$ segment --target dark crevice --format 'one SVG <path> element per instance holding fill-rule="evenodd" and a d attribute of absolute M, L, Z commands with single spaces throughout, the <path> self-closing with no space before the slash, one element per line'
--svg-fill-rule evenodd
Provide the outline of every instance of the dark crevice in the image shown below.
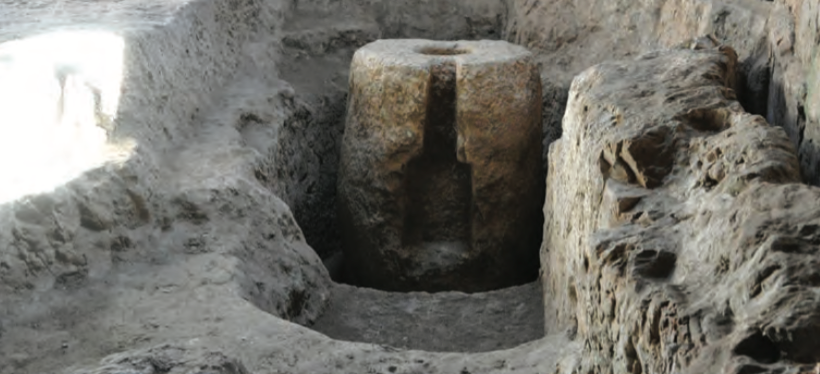
<path fill-rule="evenodd" d="M 737 99 L 746 112 L 766 117 L 768 111 L 769 93 L 772 72 L 769 59 L 763 58 L 762 52 L 757 52 L 740 63 L 738 76 Z M 768 50 L 766 49 L 766 55 L 768 55 Z M 758 50 L 767 48 L 762 47 Z"/>
<path fill-rule="evenodd" d="M 780 358 L 780 352 L 776 344 L 771 340 L 765 336 L 759 330 L 743 339 L 734 349 L 733 354 L 746 356 L 760 363 L 767 364 L 777 362 Z"/>
<path fill-rule="evenodd" d="M 456 110 L 456 98 L 455 63 L 451 60 L 432 67 L 424 129 L 423 154 L 408 163 L 405 184 L 407 190 L 406 213 L 402 240 L 403 245 L 414 246 L 429 242 L 455 242 L 467 245 L 471 242 L 471 217 L 472 188 L 470 166 L 459 162 L 456 155 L 457 137 L 455 124 Z"/>

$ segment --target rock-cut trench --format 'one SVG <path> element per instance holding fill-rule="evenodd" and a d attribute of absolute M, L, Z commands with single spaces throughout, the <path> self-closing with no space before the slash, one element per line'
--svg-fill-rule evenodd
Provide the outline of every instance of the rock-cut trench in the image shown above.
<path fill-rule="evenodd" d="M 366 36 L 352 40 L 335 50 L 313 55 L 303 50 L 304 43 L 285 50 L 294 60 L 286 60 L 283 78 L 291 82 L 306 99 L 306 105 L 322 102 L 312 112 L 313 117 L 327 119 L 325 126 L 335 128 L 320 159 L 330 161 L 324 186 L 318 189 L 325 200 L 312 206 L 295 204 L 294 215 L 305 233 L 307 242 L 317 249 L 336 284 L 330 298 L 327 310 L 309 327 L 334 339 L 382 344 L 404 349 L 449 352 L 480 352 L 507 349 L 541 338 L 544 334 L 543 300 L 536 267 L 542 223 L 540 208 L 543 198 L 543 182 L 545 170 L 541 170 L 541 117 L 537 117 L 537 132 L 529 143 L 538 146 L 529 174 L 537 193 L 531 198 L 521 190 L 527 178 L 514 175 L 512 186 L 522 198 L 518 209 L 537 212 L 537 216 L 526 214 L 525 227 L 516 227 L 522 234 L 527 261 L 507 271 L 513 283 L 502 278 L 494 282 L 507 285 L 486 291 L 491 272 L 482 269 L 475 275 L 444 275 L 437 282 L 425 274 L 403 285 L 398 279 L 407 276 L 408 271 L 398 267 L 392 268 L 395 274 L 382 271 L 382 278 L 364 287 L 359 280 L 369 278 L 357 272 L 384 266 L 372 264 L 369 258 L 349 258 L 342 247 L 341 230 L 354 230 L 345 220 L 351 217 L 336 217 L 338 198 L 340 150 L 346 121 L 352 118 L 344 114 L 351 99 L 347 95 L 352 53 L 374 38 Z M 429 98 L 425 108 L 429 112 L 424 122 L 424 150 L 407 164 L 408 216 L 401 225 L 401 244 L 418 246 L 407 237 L 445 237 L 460 240 L 469 231 L 470 191 L 470 166 L 456 160 L 455 110 L 456 106 L 455 68 L 454 64 L 447 75 L 431 68 Z M 469 52 L 429 47 L 419 53 L 437 58 Z M 320 91 L 309 85 L 315 78 L 314 64 L 322 65 L 325 82 Z M 373 166 L 352 165 L 350 173 L 365 173 L 380 164 L 378 158 Z M 369 155 L 379 144 L 361 143 L 357 152 Z M 290 38 L 303 38 L 315 30 L 294 30 Z M 335 95 L 325 93 L 329 76 L 339 92 Z M 307 132 L 293 136 L 327 136 L 324 128 L 321 133 L 311 134 Z M 348 261 L 369 261 L 365 266 L 352 266 Z M 381 45 L 402 44 L 401 39 L 394 39 Z M 540 90 L 535 102 L 541 114 Z M 359 193 L 381 194 L 378 190 L 365 190 Z M 423 45 L 438 45 L 432 41 L 417 41 Z M 365 212 L 365 217 L 389 213 Z M 381 104 L 389 107 L 407 100 L 396 99 L 396 104 Z M 331 211 L 315 211 L 317 205 Z M 384 289 L 409 288 L 401 292 Z M 322 214 L 327 214 L 324 220 L 314 219 Z M 483 289 L 467 293 L 459 290 Z M 358 176 L 349 174 L 348 179 L 355 180 Z M 493 212 L 495 216 L 506 217 L 500 212 Z M 440 187 L 451 182 L 455 187 Z M 348 182 L 355 186 L 366 182 Z M 422 251 L 415 247 L 410 253 Z M 491 35 L 500 31 L 491 29 Z M 514 250 L 510 244 L 505 250 Z M 539 237 L 537 242 L 528 238 Z"/>
<path fill-rule="evenodd" d="M 0 247 L 0 374 L 251 373 L 810 373 L 820 361 L 820 300 L 817 296 L 820 210 L 817 91 L 817 5 L 815 0 L 677 0 L 673 1 L 393 0 L 157 0 L 65 1 L 6 2 L 0 6 Z M 539 132 L 526 138 L 543 146 L 531 174 L 540 184 L 528 207 L 541 214 L 525 222 L 541 236 L 523 247 L 531 262 L 502 287 L 456 282 L 460 291 L 441 286 L 385 286 L 385 291 L 353 275 L 338 201 L 353 52 L 379 39 L 454 41 L 502 40 L 531 51 L 541 89 Z M 474 148 L 461 155 L 465 141 L 449 130 L 453 107 L 432 105 L 445 125 L 429 124 L 429 153 L 410 164 L 410 174 L 441 182 L 453 177 L 435 168 L 438 158 L 455 170 L 454 196 L 474 197 L 500 184 L 462 178 L 486 164 L 468 164 L 469 157 L 528 159 Z M 428 249 L 427 238 L 466 241 L 478 235 L 466 229 L 473 209 L 456 200 L 454 211 L 425 221 L 434 206 L 451 204 L 449 196 L 429 196 L 428 185 L 412 179 L 403 242 Z M 443 64 L 442 97 L 451 100 L 450 65 Z M 458 49 L 434 48 L 427 53 L 445 55 Z M 517 137 L 497 136 L 507 144 Z"/>

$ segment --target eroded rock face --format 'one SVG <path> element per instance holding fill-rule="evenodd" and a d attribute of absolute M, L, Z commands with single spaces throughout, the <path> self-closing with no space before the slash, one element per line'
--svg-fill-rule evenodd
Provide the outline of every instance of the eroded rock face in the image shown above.
<path fill-rule="evenodd" d="M 729 129 L 672 131 L 666 119 L 688 111 L 678 100 L 668 111 L 660 109 L 660 92 L 674 86 L 706 89 L 722 86 L 696 77 L 711 64 L 711 57 L 694 64 L 688 78 L 648 83 L 692 58 L 661 56 L 655 73 L 642 61 L 637 70 L 610 71 L 629 64 L 609 64 L 595 69 L 599 82 L 573 92 L 572 122 L 590 122 L 596 130 L 612 114 L 594 105 L 584 117 L 578 98 L 626 109 L 628 135 L 573 135 L 559 149 L 578 153 L 553 159 L 551 170 L 572 181 L 595 181 L 596 167 L 602 181 L 571 187 L 553 184 L 553 194 L 567 199 L 556 217 L 568 232 L 561 238 L 572 252 L 549 252 L 547 299 L 550 333 L 567 324 L 578 326 L 577 342 L 568 342 L 557 334 L 517 349 L 477 354 L 434 353 L 336 341 L 284 320 L 306 323 L 319 315 L 331 286 L 284 203 L 294 208 L 299 223 L 332 220 L 325 213 L 300 214 L 301 206 L 324 206 L 310 190 L 326 185 L 316 162 L 336 165 L 319 150 L 335 146 L 335 141 L 304 142 L 306 132 L 339 132 L 310 117 L 327 109 L 298 102 L 308 94 L 325 95 L 321 102 L 343 102 L 350 51 L 377 37 L 466 38 L 500 37 L 531 49 L 543 66 L 544 105 L 562 113 L 571 77 L 594 64 L 668 46 L 710 32 L 737 49 L 740 91 L 735 91 L 745 108 L 784 128 L 798 152 L 805 181 L 817 184 L 817 28 L 818 3 L 814 0 L 511 1 L 487 0 L 420 2 L 407 0 L 277 1 L 197 0 L 14 2 L 2 4 L 2 41 L 90 22 L 124 32 L 128 67 L 116 135 L 137 138 L 141 148 L 126 167 L 96 170 L 58 192 L 2 207 L 0 231 L 0 373 L 267 372 L 406 372 L 449 373 L 548 372 L 564 357 L 558 371 L 669 372 L 761 372 L 779 370 L 788 359 L 797 364 L 785 372 L 813 372 L 815 327 L 815 237 L 817 193 L 795 183 L 794 154 L 779 131 L 738 112 L 729 99 L 718 101 L 729 106 Z M 556 114 L 544 110 L 544 145 L 558 137 Z M 268 74 L 289 80 L 296 92 L 259 78 Z M 640 105 L 630 104 L 641 87 L 650 87 Z M 648 161 L 641 150 L 672 156 Z M 579 248 L 580 230 L 596 234 Z M 645 132 L 633 118 L 651 119 Z M 176 153 L 182 144 L 186 157 L 181 164 Z M 589 348 L 577 356 L 578 341 Z M 279 107 L 282 101 L 295 101 L 288 109 Z"/>
<path fill-rule="evenodd" d="M 451 290 L 480 291 L 524 282 L 535 277 L 534 256 L 538 238 L 538 210 L 533 208 L 540 201 L 541 115 L 541 84 L 536 64 L 527 50 L 501 41 L 461 42 L 436 42 L 420 40 L 381 40 L 363 47 L 354 56 L 351 66 L 351 88 L 338 183 L 343 242 L 346 256 L 346 278 L 357 284 L 392 290 Z"/>
<path fill-rule="evenodd" d="M 560 324 L 574 325 L 586 348 L 576 366 L 559 368 L 559 372 L 659 373 L 664 372 L 770 372 L 820 360 L 816 349 L 820 300 L 816 295 L 818 235 L 820 189 L 802 185 L 794 147 L 782 129 L 768 124 L 762 117 L 743 112 L 735 95 L 736 54 L 729 46 L 648 53 L 632 61 L 602 63 L 585 71 L 574 79 L 563 125 L 563 137 L 552 145 L 545 210 L 546 218 L 542 259 L 548 313 Z"/>
<path fill-rule="evenodd" d="M 820 115 L 816 90 L 819 74 L 817 39 L 820 32 L 817 19 L 820 14 L 820 4 L 813 0 L 784 0 L 762 1 L 725 0 L 707 1 L 673 0 L 638 2 L 634 1 L 562 0 L 543 2 L 528 0 L 512 0 L 505 38 L 533 50 L 545 66 L 550 66 L 552 75 L 566 74 L 560 81 L 568 83 L 575 74 L 588 67 L 606 60 L 631 56 L 660 48 L 667 48 L 689 39 L 712 33 L 721 42 L 734 46 L 739 56 L 739 84 L 746 89 L 738 92 L 738 99 L 748 112 L 765 116 L 770 124 L 783 127 L 797 149 L 803 180 L 811 185 L 820 185 Z"/>
<path fill-rule="evenodd" d="M 771 123 L 783 127 L 797 148 L 804 182 L 820 186 L 820 128 L 820 96 L 817 89 L 820 76 L 820 65 L 817 60 L 820 53 L 817 42 L 820 32 L 817 19 L 820 14 L 820 6 L 817 2 L 809 0 L 779 0 L 774 3 L 782 15 L 770 34 L 770 49 L 771 81 L 767 90 L 766 116 Z"/>

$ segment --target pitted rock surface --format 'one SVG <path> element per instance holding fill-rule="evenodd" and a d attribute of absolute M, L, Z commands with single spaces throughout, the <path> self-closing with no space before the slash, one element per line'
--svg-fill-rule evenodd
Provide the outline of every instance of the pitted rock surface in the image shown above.
<path fill-rule="evenodd" d="M 799 182 L 792 166 L 796 155 L 804 182 L 818 185 L 818 13 L 817 0 L 553 0 L 440 0 L 305 0 L 295 1 L 181 0 L 5 1 L 0 7 L 0 42 L 68 29 L 103 29 L 124 36 L 126 71 L 119 112 L 110 140 L 136 140 L 137 151 L 126 164 L 93 170 L 58 190 L 0 207 L 0 373 L 47 373 L 537 373 L 640 372 L 677 373 L 748 372 L 817 373 L 815 270 L 817 192 Z M 568 93 L 574 76 L 592 66 L 678 45 L 699 53 L 717 44 L 732 45 L 738 54 L 736 96 L 746 112 L 763 115 L 774 128 L 740 113 L 726 96 L 716 105 L 729 108 L 729 128 L 708 125 L 719 121 L 678 119 L 693 128 L 684 133 L 642 130 L 606 139 L 612 166 L 607 183 L 594 183 L 601 202 L 579 207 L 570 206 L 571 195 L 560 216 L 595 214 L 584 231 L 599 233 L 587 241 L 602 251 L 578 250 L 578 232 L 563 260 L 549 247 L 551 263 L 543 269 L 546 336 L 515 348 L 483 353 L 439 353 L 354 342 L 410 325 L 408 319 L 332 339 L 301 325 L 320 320 L 338 298 L 314 251 L 324 258 L 338 253 L 335 188 L 350 62 L 355 50 L 379 38 L 420 38 L 442 40 L 501 39 L 527 48 L 541 65 L 543 169 L 568 174 L 560 160 L 547 159 L 548 146 L 562 135 L 561 123 L 568 99 L 597 92 L 589 107 L 602 118 L 584 117 L 590 124 L 611 117 L 594 103 L 630 108 L 634 85 L 659 89 L 690 84 L 691 74 L 653 85 L 658 72 L 646 63 L 625 62 L 597 67 L 606 84 Z M 382 324 L 406 299 L 392 295 L 359 303 L 385 319 L 365 321 Z M 668 108 L 648 89 L 639 118 L 663 118 L 683 107 Z M 667 62 L 695 62 L 692 72 L 711 70 L 712 57 L 657 56 Z M 468 336 L 481 336 L 499 329 L 466 315 L 435 315 L 474 322 Z M 408 333 L 444 332 L 436 343 L 464 348 L 441 326 L 427 326 Z M 590 156 L 572 173 L 602 166 L 600 153 L 581 149 Z M 646 160 L 640 150 L 667 151 L 673 159 Z M 722 85 L 706 78 L 704 89 L 723 92 Z M 671 126 L 665 120 L 645 124 L 648 128 Z M 429 301 L 440 304 L 447 299 L 429 293 Z M 357 289 L 362 294 L 385 295 L 379 291 Z M 417 343 L 437 338 L 417 335 Z M 381 342 L 402 341 L 394 334 Z M 571 117 L 582 118 L 577 104 Z M 610 72 L 617 65 L 629 74 Z"/>
<path fill-rule="evenodd" d="M 735 95 L 736 54 L 732 48 L 724 47 L 654 52 L 630 61 L 604 63 L 588 69 L 574 79 L 564 120 L 563 138 L 552 144 L 545 211 L 546 220 L 542 262 L 545 290 L 554 297 L 545 305 L 558 321 L 575 325 L 585 348 L 576 371 L 632 373 L 673 372 L 777 372 L 793 365 L 817 363 L 816 345 L 818 299 L 814 280 L 820 271 L 813 256 L 818 247 L 815 229 L 820 215 L 816 202 L 820 189 L 801 185 L 796 153 L 783 129 L 771 126 L 761 117 L 744 112 Z"/>

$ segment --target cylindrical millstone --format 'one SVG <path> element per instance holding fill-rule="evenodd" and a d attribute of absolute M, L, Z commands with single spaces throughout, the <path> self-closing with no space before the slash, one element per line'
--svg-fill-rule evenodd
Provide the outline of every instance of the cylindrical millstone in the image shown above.
<path fill-rule="evenodd" d="M 345 258 L 345 278 L 353 284 L 394 291 L 422 290 L 427 291 L 456 290 L 476 292 L 518 284 L 534 279 L 538 265 L 542 185 L 539 176 L 541 161 L 541 87 L 538 69 L 527 49 L 501 41 L 479 41 L 379 40 L 363 47 L 354 54 L 350 72 L 350 89 L 338 184 L 340 220 Z"/>

